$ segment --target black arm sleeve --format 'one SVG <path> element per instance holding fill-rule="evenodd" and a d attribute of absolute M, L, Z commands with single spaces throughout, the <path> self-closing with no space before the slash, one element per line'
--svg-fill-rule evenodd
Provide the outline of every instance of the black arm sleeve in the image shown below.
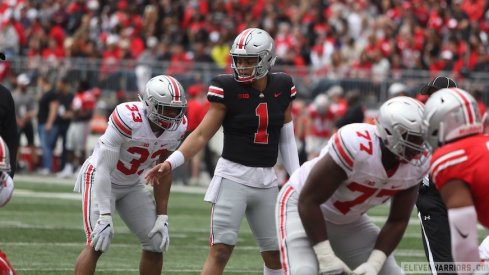
<path fill-rule="evenodd" d="M 0 135 L 4 140 L 8 146 L 11 166 L 11 171 L 10 175 L 13 179 L 15 173 L 16 167 L 16 160 L 18 145 L 18 131 L 17 127 L 14 102 L 10 91 L 4 86 L 0 84 Z"/>

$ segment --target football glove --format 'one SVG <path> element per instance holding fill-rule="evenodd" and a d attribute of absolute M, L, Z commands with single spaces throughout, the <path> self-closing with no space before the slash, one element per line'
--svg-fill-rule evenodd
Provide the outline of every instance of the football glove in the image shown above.
<path fill-rule="evenodd" d="M 112 217 L 109 215 L 100 215 L 95 227 L 92 233 L 91 240 L 91 246 L 97 251 L 106 252 L 108 249 L 112 238 L 114 233 L 114 229 L 112 221 Z"/>
<path fill-rule="evenodd" d="M 148 238 L 152 238 L 156 232 L 160 233 L 162 237 L 162 240 L 160 245 L 160 249 L 165 252 L 167 251 L 170 243 L 168 228 L 168 216 L 166 215 L 158 215 L 154 225 L 152 229 L 148 234 Z"/>
<path fill-rule="evenodd" d="M 315 245 L 313 248 L 316 254 L 319 265 L 319 275 L 325 275 L 350 274 L 351 270 L 348 267 L 342 260 L 337 257 L 332 249 L 328 240 L 326 240 Z"/>
<path fill-rule="evenodd" d="M 353 272 L 356 275 L 377 275 L 378 273 L 373 265 L 367 262 L 365 262 L 356 268 Z"/>
<path fill-rule="evenodd" d="M 353 272 L 354 274 L 359 275 L 376 275 L 379 273 L 383 266 L 386 259 L 386 255 L 383 251 L 375 249 L 371 252 L 371 253 L 367 261 L 356 268 Z"/>

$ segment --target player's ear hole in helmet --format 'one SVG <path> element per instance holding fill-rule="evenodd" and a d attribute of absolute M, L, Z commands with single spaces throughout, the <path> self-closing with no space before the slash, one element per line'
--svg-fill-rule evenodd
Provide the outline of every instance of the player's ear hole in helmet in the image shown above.
<path fill-rule="evenodd" d="M 428 145 L 424 139 L 425 128 L 423 126 L 423 113 L 424 109 L 422 103 L 412 98 L 404 96 L 398 96 L 387 101 L 381 106 L 376 123 L 376 133 L 386 148 L 399 158 L 399 160 L 407 162 L 417 166 L 421 165 L 426 161 L 429 154 Z"/>
<path fill-rule="evenodd" d="M 176 79 L 170 76 L 162 75 L 154 77 L 147 82 L 144 92 L 139 97 L 144 104 L 146 109 L 145 111 L 147 116 L 150 121 L 165 130 L 173 131 L 177 129 L 186 113 L 187 101 L 183 87 Z"/>
<path fill-rule="evenodd" d="M 438 91 L 431 95 L 426 103 L 423 124 L 426 129 L 426 140 L 434 150 L 447 143 L 471 135 L 483 133 L 483 124 L 479 108 L 477 102 L 472 95 L 462 89 L 456 88 L 446 88 Z"/>
<path fill-rule="evenodd" d="M 250 28 L 241 32 L 235 39 L 232 45 L 230 52 L 232 59 L 231 67 L 234 73 L 234 77 L 237 82 L 250 83 L 255 79 L 259 79 L 267 75 L 271 68 L 274 64 L 276 59 L 274 41 L 272 37 L 264 30 L 256 28 Z"/>

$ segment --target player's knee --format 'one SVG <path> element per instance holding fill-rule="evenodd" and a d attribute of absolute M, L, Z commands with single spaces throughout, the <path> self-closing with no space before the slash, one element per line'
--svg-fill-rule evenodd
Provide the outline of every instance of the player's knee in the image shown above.
<path fill-rule="evenodd" d="M 273 238 L 265 238 L 258 240 L 261 252 L 262 251 L 278 251 L 279 249 L 278 241 L 277 238 L 271 237 Z"/>
<path fill-rule="evenodd" d="M 301 264 L 291 267 L 290 272 L 291 275 L 316 275 L 318 274 L 318 270 L 316 267 L 309 265 L 304 265 L 300 263 Z"/>
<path fill-rule="evenodd" d="M 220 234 L 214 238 L 214 243 L 216 244 L 220 243 L 233 246 L 236 244 L 237 240 L 237 233 L 233 232 L 226 232 Z"/>
<path fill-rule="evenodd" d="M 163 252 L 161 248 L 160 248 L 162 240 L 162 238 L 160 234 L 154 234 L 152 238 L 151 238 L 146 242 L 142 244 L 143 250 L 150 252 L 160 253 Z"/>
<path fill-rule="evenodd" d="M 226 264 L 228 261 L 231 255 L 231 250 L 224 246 L 214 246 L 212 250 L 212 255 L 215 260 L 216 261 L 221 264 Z"/>

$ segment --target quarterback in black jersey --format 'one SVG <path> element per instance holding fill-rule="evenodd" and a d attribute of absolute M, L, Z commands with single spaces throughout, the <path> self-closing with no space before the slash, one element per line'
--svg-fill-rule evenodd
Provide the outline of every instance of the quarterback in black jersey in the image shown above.
<path fill-rule="evenodd" d="M 231 49 L 233 75 L 218 75 L 210 83 L 207 97 L 210 102 L 210 107 L 205 117 L 198 127 L 190 134 L 177 151 L 168 157 L 166 161 L 149 171 L 146 178 L 149 183 L 155 184 L 158 178 L 169 172 L 200 151 L 222 125 L 224 133 L 223 153 L 217 164 L 214 176 L 207 191 L 205 200 L 212 203 L 210 242 L 210 250 L 201 274 L 208 275 L 222 274 L 236 244 L 240 224 L 245 215 L 259 245 L 264 264 L 264 275 L 282 274 L 278 244 L 274 219 L 275 204 L 278 191 L 278 182 L 273 167 L 276 163 L 279 150 L 286 170 L 290 174 L 299 167 L 298 154 L 294 136 L 291 112 L 292 101 L 296 96 L 296 90 L 292 78 L 286 74 L 268 72 L 275 62 L 274 41 L 266 31 L 256 28 L 249 28 L 240 33 L 235 39 Z"/>
<path fill-rule="evenodd" d="M 245 85 L 235 81 L 232 75 L 220 75 L 213 79 L 210 86 L 208 96 L 209 101 L 224 104 L 227 109 L 226 117 L 223 122 L 224 136 L 224 149 L 222 154 L 223 158 L 251 167 L 271 167 L 275 165 L 278 154 L 278 147 L 281 129 L 284 123 L 284 114 L 295 95 L 295 89 L 291 77 L 283 73 L 270 73 L 266 76 L 268 84 L 263 92 L 256 90 L 253 86 Z M 220 91 L 224 91 L 221 97 Z"/>

